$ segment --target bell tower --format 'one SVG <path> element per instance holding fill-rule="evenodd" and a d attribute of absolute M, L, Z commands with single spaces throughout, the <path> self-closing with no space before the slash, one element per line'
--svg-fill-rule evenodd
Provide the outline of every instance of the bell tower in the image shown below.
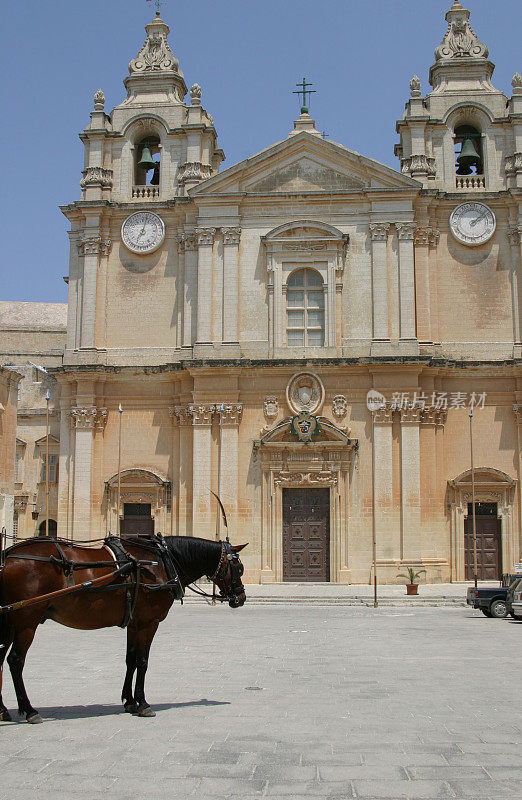
<path fill-rule="evenodd" d="M 421 182 L 424 187 L 453 192 L 493 192 L 522 187 L 522 79 L 518 73 L 513 78 L 513 95 L 510 99 L 491 84 L 494 65 L 489 59 L 489 50 L 471 27 L 469 10 L 456 0 L 446 15 L 448 26 L 442 42 L 435 50 L 435 61 L 428 76 L 433 90 L 423 98 L 420 80 L 415 74 L 410 83 L 410 95 L 403 118 L 396 124 L 401 143 L 394 149 L 401 162 L 401 171 Z"/>
<path fill-rule="evenodd" d="M 101 90 L 96 92 L 90 123 L 80 135 L 85 151 L 80 200 L 61 208 L 71 223 L 71 247 L 69 281 L 68 337 L 65 364 L 120 363 L 176 360 L 176 351 L 181 345 L 180 325 L 172 324 L 185 290 L 185 276 L 179 266 L 178 240 L 186 225 L 193 232 L 196 225 L 187 204 L 189 190 L 217 173 L 225 155 L 218 146 L 213 119 L 203 106 L 201 86 L 193 84 L 186 101 L 187 87 L 183 73 L 168 41 L 169 28 L 158 13 L 146 27 L 146 38 L 137 55 L 130 61 L 124 83 L 127 97 L 108 114 L 105 110 L 105 96 Z M 147 317 L 153 307 L 155 311 L 155 326 Z"/>

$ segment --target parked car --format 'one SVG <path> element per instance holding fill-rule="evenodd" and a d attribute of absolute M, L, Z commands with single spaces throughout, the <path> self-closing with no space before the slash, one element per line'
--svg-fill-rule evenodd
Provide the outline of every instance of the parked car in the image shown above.
<path fill-rule="evenodd" d="M 486 617 L 501 619 L 506 617 L 510 613 L 507 606 L 507 595 L 509 587 L 516 581 L 522 577 L 520 575 L 506 574 L 502 576 L 500 587 L 469 588 L 467 592 L 467 604 L 472 606 L 473 608 L 480 609 Z"/>
<path fill-rule="evenodd" d="M 519 575 L 515 581 L 509 587 L 506 598 L 506 607 L 509 614 L 514 618 L 518 618 L 522 617 L 522 576 Z"/>

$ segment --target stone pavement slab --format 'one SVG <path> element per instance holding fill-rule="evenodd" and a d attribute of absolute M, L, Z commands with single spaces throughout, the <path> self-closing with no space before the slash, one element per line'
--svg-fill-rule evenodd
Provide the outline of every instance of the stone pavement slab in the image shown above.
<path fill-rule="evenodd" d="M 270 605 L 248 604 L 240 610 L 196 604 L 175 608 L 160 628 L 153 646 L 148 677 L 148 697 L 157 712 L 156 719 L 140 719 L 123 713 L 118 702 L 124 670 L 125 632 L 115 629 L 92 632 L 68 630 L 48 622 L 39 630 L 26 667 L 26 684 L 33 703 L 45 717 L 45 724 L 35 727 L 19 721 L 0 725 L 0 800 L 154 800 L 161 798 L 220 800 L 260 798 L 328 798 L 358 800 L 522 800 L 522 725 L 519 659 L 522 622 L 490 620 L 467 608 L 326 606 L 313 603 Z M 14 711 L 14 693 L 7 672 L 4 682 L 6 704 Z"/>

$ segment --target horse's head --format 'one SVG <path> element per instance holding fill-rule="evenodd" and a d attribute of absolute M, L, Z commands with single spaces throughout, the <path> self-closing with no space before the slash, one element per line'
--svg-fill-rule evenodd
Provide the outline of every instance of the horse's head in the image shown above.
<path fill-rule="evenodd" d="M 244 572 L 244 567 L 238 554 L 247 544 L 235 546 L 222 542 L 222 550 L 220 559 L 217 570 L 211 579 L 218 587 L 223 597 L 227 598 L 231 608 L 237 608 L 244 605 L 246 598 L 244 587 L 241 579 Z"/>

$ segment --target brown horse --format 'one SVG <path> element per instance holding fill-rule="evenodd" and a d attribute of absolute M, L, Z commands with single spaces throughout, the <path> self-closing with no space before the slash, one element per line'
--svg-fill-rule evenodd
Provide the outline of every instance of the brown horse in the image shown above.
<path fill-rule="evenodd" d="M 66 589 L 71 583 L 78 584 L 106 578 L 106 587 L 93 586 L 0 613 L 0 721 L 11 721 L 11 716 L 2 701 L 2 668 L 6 655 L 16 692 L 19 714 L 25 715 L 27 722 L 38 723 L 43 721 L 28 699 L 22 676 L 25 659 L 39 624 L 52 620 L 68 627 L 86 630 L 122 625 L 128 613 L 128 599 L 132 595 L 133 612 L 127 627 L 126 675 L 121 696 L 125 711 L 146 717 L 155 716 L 145 698 L 144 686 L 150 648 L 159 623 L 165 619 L 176 597 L 168 570 L 153 540 L 143 540 L 133 537 L 121 541 L 125 551 L 134 560 L 128 565 L 136 571 L 124 578 L 122 572 L 110 579 L 119 566 L 108 548 L 81 547 L 62 540 L 36 538 L 15 544 L 5 552 L 5 566 L 0 573 L 0 605 L 6 606 Z M 243 567 L 237 553 L 247 545 L 233 546 L 227 543 L 188 537 L 165 537 L 162 541 L 166 547 L 183 588 L 204 576 L 209 577 L 219 588 L 222 596 L 234 608 L 242 606 L 246 598 L 242 581 Z M 136 678 L 134 690 L 132 685 L 135 672 Z M 70 569 L 76 561 L 78 568 Z"/>

